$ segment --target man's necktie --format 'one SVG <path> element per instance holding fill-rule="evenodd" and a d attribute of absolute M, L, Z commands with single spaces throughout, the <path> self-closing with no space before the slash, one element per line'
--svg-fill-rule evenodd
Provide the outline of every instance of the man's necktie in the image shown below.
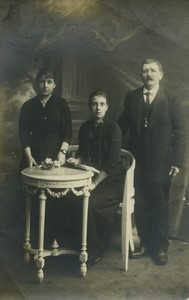
<path fill-rule="evenodd" d="M 146 97 L 146 105 L 147 109 L 150 109 L 151 108 L 150 97 L 150 92 L 147 92 L 145 93 Z"/>

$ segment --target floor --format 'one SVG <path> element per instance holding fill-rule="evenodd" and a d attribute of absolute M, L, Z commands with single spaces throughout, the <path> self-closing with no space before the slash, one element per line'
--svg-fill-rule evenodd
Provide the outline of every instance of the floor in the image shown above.
<path fill-rule="evenodd" d="M 23 250 L 22 246 L 24 234 L 24 206 L 25 200 L 20 197 L 20 191 L 18 190 L 19 198 L 19 202 L 15 196 L 17 183 L 14 177 L 11 181 L 4 185 L 0 192 L 0 300 L 63 300 L 123 300 L 170 300 L 189 300 L 189 230 L 189 202 L 187 199 L 184 211 L 183 222 L 180 233 L 183 241 L 174 240 L 170 241 L 169 258 L 168 264 L 160 267 L 155 265 L 150 257 L 146 257 L 138 260 L 129 260 L 129 268 L 127 272 L 123 272 L 122 268 L 120 244 L 120 230 L 118 221 L 109 249 L 102 259 L 95 266 L 89 266 L 86 278 L 79 277 L 79 265 L 77 257 L 69 257 L 63 256 L 46 258 L 44 270 L 45 276 L 42 285 L 37 284 L 36 275 L 36 268 L 32 259 L 30 265 L 25 265 L 23 261 Z"/>
<path fill-rule="evenodd" d="M 61 299 L 68 300 L 114 300 L 116 299 L 121 300 L 125 299 L 134 300 L 160 300 L 168 300 L 189 299 L 189 243 L 182 241 L 174 240 L 170 241 L 169 258 L 168 264 L 164 266 L 156 266 L 150 257 L 134 260 L 129 260 L 129 268 L 127 272 L 123 272 L 121 262 L 120 239 L 119 234 L 115 232 L 109 249 L 103 257 L 96 265 L 88 267 L 88 272 L 85 278 L 79 277 L 79 265 L 77 257 L 69 256 L 50 257 L 46 259 L 44 270 L 45 276 L 43 282 L 40 286 L 36 280 L 36 269 L 33 261 L 28 265 L 23 264 L 23 255 L 22 246 L 19 240 L 4 234 L 0 234 L 0 244 L 1 242 L 0 255 L 1 259 L 6 266 L 10 276 L 15 282 L 20 293 L 20 299 L 17 296 L 9 298 L 8 293 L 6 297 L 0 295 L 0 299 L 4 300 L 20 300 L 24 299 L 31 300 L 57 300 Z"/>

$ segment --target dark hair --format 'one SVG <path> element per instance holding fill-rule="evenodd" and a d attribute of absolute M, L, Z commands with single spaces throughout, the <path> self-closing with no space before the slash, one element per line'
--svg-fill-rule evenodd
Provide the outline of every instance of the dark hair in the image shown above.
<path fill-rule="evenodd" d="M 142 62 L 141 66 L 141 70 L 142 72 L 142 68 L 144 64 L 156 63 L 158 66 L 160 71 L 163 72 L 163 69 L 161 63 L 156 59 L 152 58 L 150 59 L 146 59 Z"/>
<path fill-rule="evenodd" d="M 38 71 L 35 81 L 37 85 L 39 81 L 40 81 L 41 77 L 45 75 L 45 77 L 49 78 L 53 78 L 56 83 L 56 75 L 54 70 L 48 67 L 49 68 L 45 67 L 41 69 Z"/>
<path fill-rule="evenodd" d="M 100 90 L 96 90 L 92 92 L 89 97 L 88 103 L 88 107 L 90 107 L 94 98 L 94 97 L 99 96 L 104 97 L 106 100 L 108 106 L 109 104 L 109 102 L 107 94 Z"/>

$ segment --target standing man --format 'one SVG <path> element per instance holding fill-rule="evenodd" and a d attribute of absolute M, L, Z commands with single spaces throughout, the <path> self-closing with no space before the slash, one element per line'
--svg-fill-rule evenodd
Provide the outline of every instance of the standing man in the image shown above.
<path fill-rule="evenodd" d="M 140 248 L 131 253 L 133 258 L 138 258 L 150 253 L 152 254 L 155 261 L 159 266 L 167 263 L 167 253 L 169 242 L 167 238 L 168 230 L 168 205 L 170 182 L 170 178 L 176 176 L 183 164 L 185 135 L 181 109 L 181 105 L 172 97 L 159 85 L 164 74 L 160 62 L 155 59 L 145 59 L 141 66 L 141 74 L 143 86 L 127 94 L 124 105 L 124 110 L 118 122 L 123 134 L 129 129 L 129 143 L 128 148 L 134 155 L 136 159 L 135 184 L 135 208 L 136 224 L 140 240 Z"/>

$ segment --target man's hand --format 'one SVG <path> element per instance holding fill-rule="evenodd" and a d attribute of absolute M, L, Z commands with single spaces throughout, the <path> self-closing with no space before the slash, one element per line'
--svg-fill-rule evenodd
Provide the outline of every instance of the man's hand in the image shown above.
<path fill-rule="evenodd" d="M 170 168 L 169 174 L 171 177 L 175 177 L 179 172 L 179 168 L 174 166 L 171 166 L 171 170 Z"/>

